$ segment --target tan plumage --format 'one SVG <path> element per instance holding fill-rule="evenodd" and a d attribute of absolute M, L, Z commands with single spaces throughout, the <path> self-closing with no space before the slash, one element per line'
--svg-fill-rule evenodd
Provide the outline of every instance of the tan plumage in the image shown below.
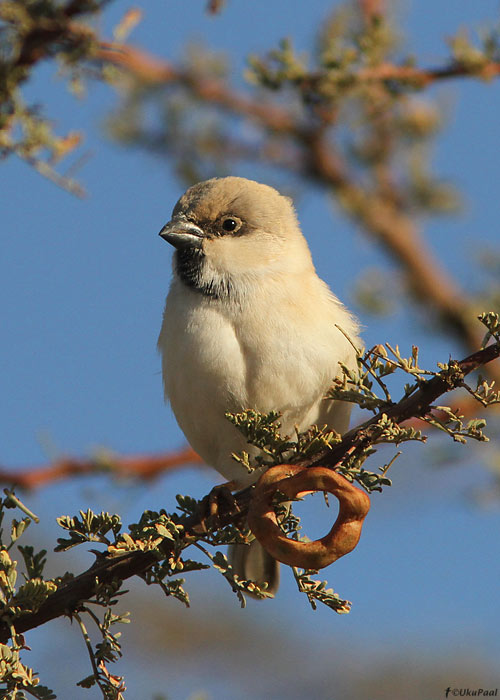
<path fill-rule="evenodd" d="M 342 433 L 348 428 L 350 404 L 323 400 L 326 391 L 340 371 L 339 361 L 355 368 L 355 350 L 335 325 L 339 325 L 356 342 L 358 328 L 354 319 L 315 272 L 308 246 L 300 230 L 291 201 L 272 188 L 243 178 L 227 177 L 199 183 L 188 190 L 175 205 L 171 221 L 162 229 L 161 235 L 176 247 L 173 265 L 173 279 L 167 299 L 158 345 L 162 358 L 165 394 L 184 433 L 194 450 L 227 479 L 242 487 L 256 480 L 259 473 L 247 474 L 246 470 L 231 458 L 231 453 L 243 450 L 253 453 L 241 434 L 223 417 L 226 411 L 234 412 L 249 408 L 264 412 L 274 409 L 282 412 L 282 433 L 293 434 L 295 425 L 302 431 L 312 424 L 326 425 Z M 259 581 L 259 572 L 268 567 L 262 554 L 255 556 L 256 543 L 251 554 L 237 556 L 239 574 Z M 259 562 L 249 571 L 245 561 Z"/>

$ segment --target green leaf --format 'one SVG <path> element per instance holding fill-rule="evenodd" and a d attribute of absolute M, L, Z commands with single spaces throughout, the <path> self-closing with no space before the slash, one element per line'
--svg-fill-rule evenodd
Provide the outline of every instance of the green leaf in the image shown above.
<path fill-rule="evenodd" d="M 46 558 L 47 550 L 44 549 L 35 554 L 33 546 L 29 545 L 23 546 L 19 545 L 18 548 L 23 558 L 26 567 L 28 579 L 37 578 L 43 578 L 43 572 L 46 562 Z"/>

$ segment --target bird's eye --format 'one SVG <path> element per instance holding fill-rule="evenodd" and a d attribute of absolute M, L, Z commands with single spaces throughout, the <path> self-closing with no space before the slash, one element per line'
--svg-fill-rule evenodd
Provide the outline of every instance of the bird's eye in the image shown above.
<path fill-rule="evenodd" d="M 222 226 L 222 227 L 225 231 L 230 232 L 234 231 L 238 226 L 238 222 L 233 218 L 229 217 L 223 221 Z"/>

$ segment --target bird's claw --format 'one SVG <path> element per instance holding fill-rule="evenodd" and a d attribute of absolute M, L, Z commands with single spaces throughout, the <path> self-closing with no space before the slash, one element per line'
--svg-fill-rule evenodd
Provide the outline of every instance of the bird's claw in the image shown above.
<path fill-rule="evenodd" d="M 233 482 L 227 482 L 213 487 L 207 497 L 202 500 L 200 504 L 200 513 L 204 529 L 206 532 L 206 526 L 205 521 L 209 520 L 211 524 L 218 526 L 221 514 L 232 513 L 238 513 L 240 509 L 236 500 L 232 493 L 232 489 L 236 487 Z"/>

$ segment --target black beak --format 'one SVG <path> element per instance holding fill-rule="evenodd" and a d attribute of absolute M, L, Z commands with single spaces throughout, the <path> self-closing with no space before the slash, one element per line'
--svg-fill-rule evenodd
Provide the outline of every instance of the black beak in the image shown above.
<path fill-rule="evenodd" d="M 163 227 L 158 235 L 168 242 L 176 248 L 181 248 L 193 246 L 196 247 L 201 247 L 202 241 L 205 235 L 203 230 L 198 226 L 192 222 L 179 218 L 174 218 Z"/>

